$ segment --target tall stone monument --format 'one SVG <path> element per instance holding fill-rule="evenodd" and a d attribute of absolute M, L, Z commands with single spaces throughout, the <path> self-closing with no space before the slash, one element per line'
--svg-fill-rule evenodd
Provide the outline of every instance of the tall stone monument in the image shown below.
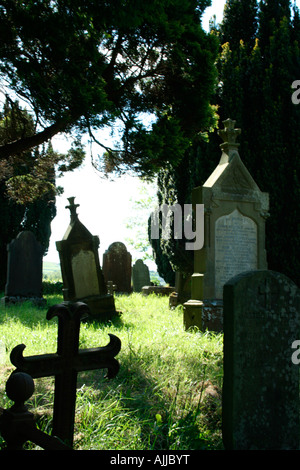
<path fill-rule="evenodd" d="M 56 246 L 59 253 L 61 270 L 64 288 L 63 291 L 65 301 L 81 301 L 85 303 L 89 306 L 92 316 L 101 319 L 109 318 L 116 313 L 113 295 L 108 294 L 102 271 L 100 267 L 98 249 L 100 242 L 98 236 L 93 236 L 83 224 L 79 220 L 76 210 L 79 205 L 74 203 L 75 197 L 68 198 L 70 205 L 65 207 L 70 210 L 70 223 L 62 240 L 56 242 Z"/>
<path fill-rule="evenodd" d="M 235 121 L 228 119 L 224 123 L 225 129 L 218 131 L 224 142 L 220 145 L 222 152 L 220 162 L 203 186 L 195 188 L 192 195 L 193 204 L 204 204 L 204 244 L 203 248 L 194 252 L 194 271 L 191 281 L 191 299 L 184 304 L 184 322 L 186 330 L 189 326 L 196 326 L 201 329 L 222 330 L 223 318 L 223 303 L 222 294 L 224 284 L 232 277 L 244 271 L 260 269 L 267 269 L 267 264 L 265 246 L 265 225 L 269 207 L 269 195 L 259 189 L 253 178 L 241 160 L 238 150 L 239 144 L 235 141 L 242 130 L 235 128 Z"/>
<path fill-rule="evenodd" d="M 300 370 L 299 361 L 293 361 L 294 344 L 300 340 L 300 290 L 290 279 L 280 273 L 264 270 L 243 273 L 232 278 L 224 285 L 224 371 L 222 401 L 222 421 L 223 441 L 226 449 L 243 450 L 299 450 L 300 425 L 299 416 L 300 408 L 299 385 Z"/>

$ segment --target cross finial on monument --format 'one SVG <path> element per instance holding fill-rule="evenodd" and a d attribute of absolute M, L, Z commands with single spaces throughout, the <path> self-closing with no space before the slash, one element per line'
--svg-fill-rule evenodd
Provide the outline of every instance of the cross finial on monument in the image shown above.
<path fill-rule="evenodd" d="M 236 121 L 229 118 L 227 120 L 223 121 L 224 127 L 225 128 L 218 131 L 218 135 L 222 138 L 224 142 L 220 146 L 222 150 L 226 153 L 227 153 L 231 150 L 237 150 L 240 144 L 236 142 L 237 137 L 241 134 L 241 129 L 239 128 L 235 128 L 235 123 Z"/>
<path fill-rule="evenodd" d="M 77 207 L 81 206 L 79 204 L 74 204 L 75 197 L 72 197 L 68 198 L 70 205 L 66 206 L 70 211 L 71 221 L 71 223 L 75 221 L 78 217 L 78 216 L 76 212 Z"/>

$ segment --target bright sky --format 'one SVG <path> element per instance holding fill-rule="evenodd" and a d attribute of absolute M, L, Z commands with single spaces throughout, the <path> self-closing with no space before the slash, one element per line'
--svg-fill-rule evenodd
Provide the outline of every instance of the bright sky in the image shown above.
<path fill-rule="evenodd" d="M 124 242 L 129 250 L 136 259 L 139 255 L 126 243 L 126 237 L 135 237 L 126 228 L 126 223 L 133 215 L 133 201 L 139 197 L 139 188 L 142 184 L 138 178 L 126 176 L 119 178 L 112 182 L 102 178 L 92 167 L 88 157 L 82 168 L 66 174 L 56 182 L 64 188 L 64 193 L 56 199 L 57 214 L 51 224 L 52 233 L 48 253 L 44 260 L 46 261 L 59 262 L 58 252 L 54 243 L 62 239 L 68 226 L 70 218 L 69 210 L 64 207 L 68 205 L 68 197 L 75 197 L 75 203 L 80 204 L 77 211 L 80 220 L 93 235 L 98 235 L 100 239 L 99 257 L 101 266 L 103 254 L 110 244 L 116 241 Z M 203 18 L 203 27 L 208 30 L 209 20 L 216 13 L 218 23 L 222 19 L 225 0 L 213 0 L 211 7 L 207 9 Z M 63 138 L 56 138 L 54 148 L 59 151 L 64 151 L 65 142 Z M 156 264 L 146 262 L 151 269 L 156 269 Z"/>

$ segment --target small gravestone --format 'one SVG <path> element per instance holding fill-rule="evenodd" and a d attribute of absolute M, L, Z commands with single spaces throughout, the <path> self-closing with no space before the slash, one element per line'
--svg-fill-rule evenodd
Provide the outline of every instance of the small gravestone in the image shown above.
<path fill-rule="evenodd" d="M 75 197 L 68 198 L 70 205 L 65 207 L 70 210 L 70 222 L 66 232 L 62 240 L 55 243 L 59 254 L 64 290 L 63 288 L 64 300 L 74 302 L 81 301 L 87 304 L 91 313 L 91 317 L 96 317 L 102 319 L 108 318 L 116 313 L 114 301 L 114 297 L 108 293 L 99 261 L 98 247 L 100 243 L 98 236 L 93 236 L 81 222 L 78 217 L 76 210 L 79 205 L 74 203 Z"/>
<path fill-rule="evenodd" d="M 292 281 L 282 274 L 272 271 L 261 270 L 239 274 L 224 285 L 224 369 L 222 414 L 223 412 L 223 441 L 226 449 L 257 449 L 268 450 L 299 449 L 299 413 L 300 409 L 299 394 L 299 376 L 300 366 L 293 363 L 292 358 L 293 351 L 292 346 L 295 341 L 300 339 L 300 290 Z"/>
<path fill-rule="evenodd" d="M 112 281 L 116 287 L 114 292 L 125 293 L 130 293 L 132 289 L 131 288 L 131 270 L 132 272 L 131 263 L 132 259 L 131 255 L 127 250 L 125 244 L 121 242 L 114 242 L 108 248 L 103 255 L 103 273 L 106 283 Z"/>
<path fill-rule="evenodd" d="M 133 291 L 136 292 L 141 292 L 143 287 L 146 286 L 150 285 L 150 278 L 149 269 L 147 265 L 140 259 L 138 259 L 134 264 L 132 267 L 132 273 Z"/>
<path fill-rule="evenodd" d="M 7 273 L 7 280 L 5 288 L 5 296 L 1 301 L 6 304 L 20 302 L 29 300 L 41 306 L 46 302 L 42 295 L 42 265 L 44 250 L 43 246 L 36 239 L 35 235 L 30 231 L 21 231 L 15 239 L 10 242 L 7 247 L 8 254 Z"/>
<path fill-rule="evenodd" d="M 203 185 L 193 190 L 193 204 L 204 204 L 204 244 L 202 248 L 194 251 L 194 272 L 191 278 L 191 299 L 184 304 L 184 319 L 185 327 L 196 326 L 203 330 L 207 329 L 217 331 L 221 331 L 223 327 L 223 286 L 232 277 L 248 270 L 267 269 L 265 242 L 265 225 L 269 208 L 269 193 L 262 192 L 243 163 L 238 151 L 239 144 L 235 141 L 242 131 L 235 128 L 235 121 L 228 119 L 224 123 L 225 128 L 218 132 L 224 141 L 221 145 L 222 154 L 218 165 Z"/>

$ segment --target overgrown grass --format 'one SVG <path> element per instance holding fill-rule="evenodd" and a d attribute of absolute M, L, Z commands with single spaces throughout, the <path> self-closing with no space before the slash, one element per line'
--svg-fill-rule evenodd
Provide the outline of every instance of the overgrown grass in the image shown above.
<path fill-rule="evenodd" d="M 78 377 L 78 385 L 74 439 L 74 449 L 113 450 L 185 450 L 222 448 L 221 427 L 222 335 L 194 330 L 186 332 L 183 327 L 183 316 L 181 306 L 171 311 L 168 306 L 168 298 L 152 295 L 145 297 L 138 293 L 127 296 L 116 296 L 116 308 L 122 312 L 122 316 L 106 323 L 94 322 L 82 323 L 80 333 L 80 348 L 104 346 L 109 342 L 108 333 L 113 333 L 122 340 L 122 348 L 117 357 L 120 363 L 120 370 L 116 378 L 108 381 L 103 370 L 81 373 Z M 27 303 L 19 306 L 0 307 L 0 340 L 2 344 L 0 355 L 0 407 L 6 408 L 10 405 L 5 393 L 5 381 L 13 369 L 8 354 L 15 345 L 22 343 L 26 345 L 24 356 L 56 352 L 57 326 L 56 319 L 45 320 L 47 308 L 39 309 Z M 43 431 L 51 433 L 51 424 L 53 397 L 53 379 L 35 379 L 36 391 L 28 403 L 30 410 L 39 414 L 38 425 Z M 62 302 L 62 297 L 47 295 L 48 306 Z M 0 447 L 5 444 L 0 439 Z"/>

